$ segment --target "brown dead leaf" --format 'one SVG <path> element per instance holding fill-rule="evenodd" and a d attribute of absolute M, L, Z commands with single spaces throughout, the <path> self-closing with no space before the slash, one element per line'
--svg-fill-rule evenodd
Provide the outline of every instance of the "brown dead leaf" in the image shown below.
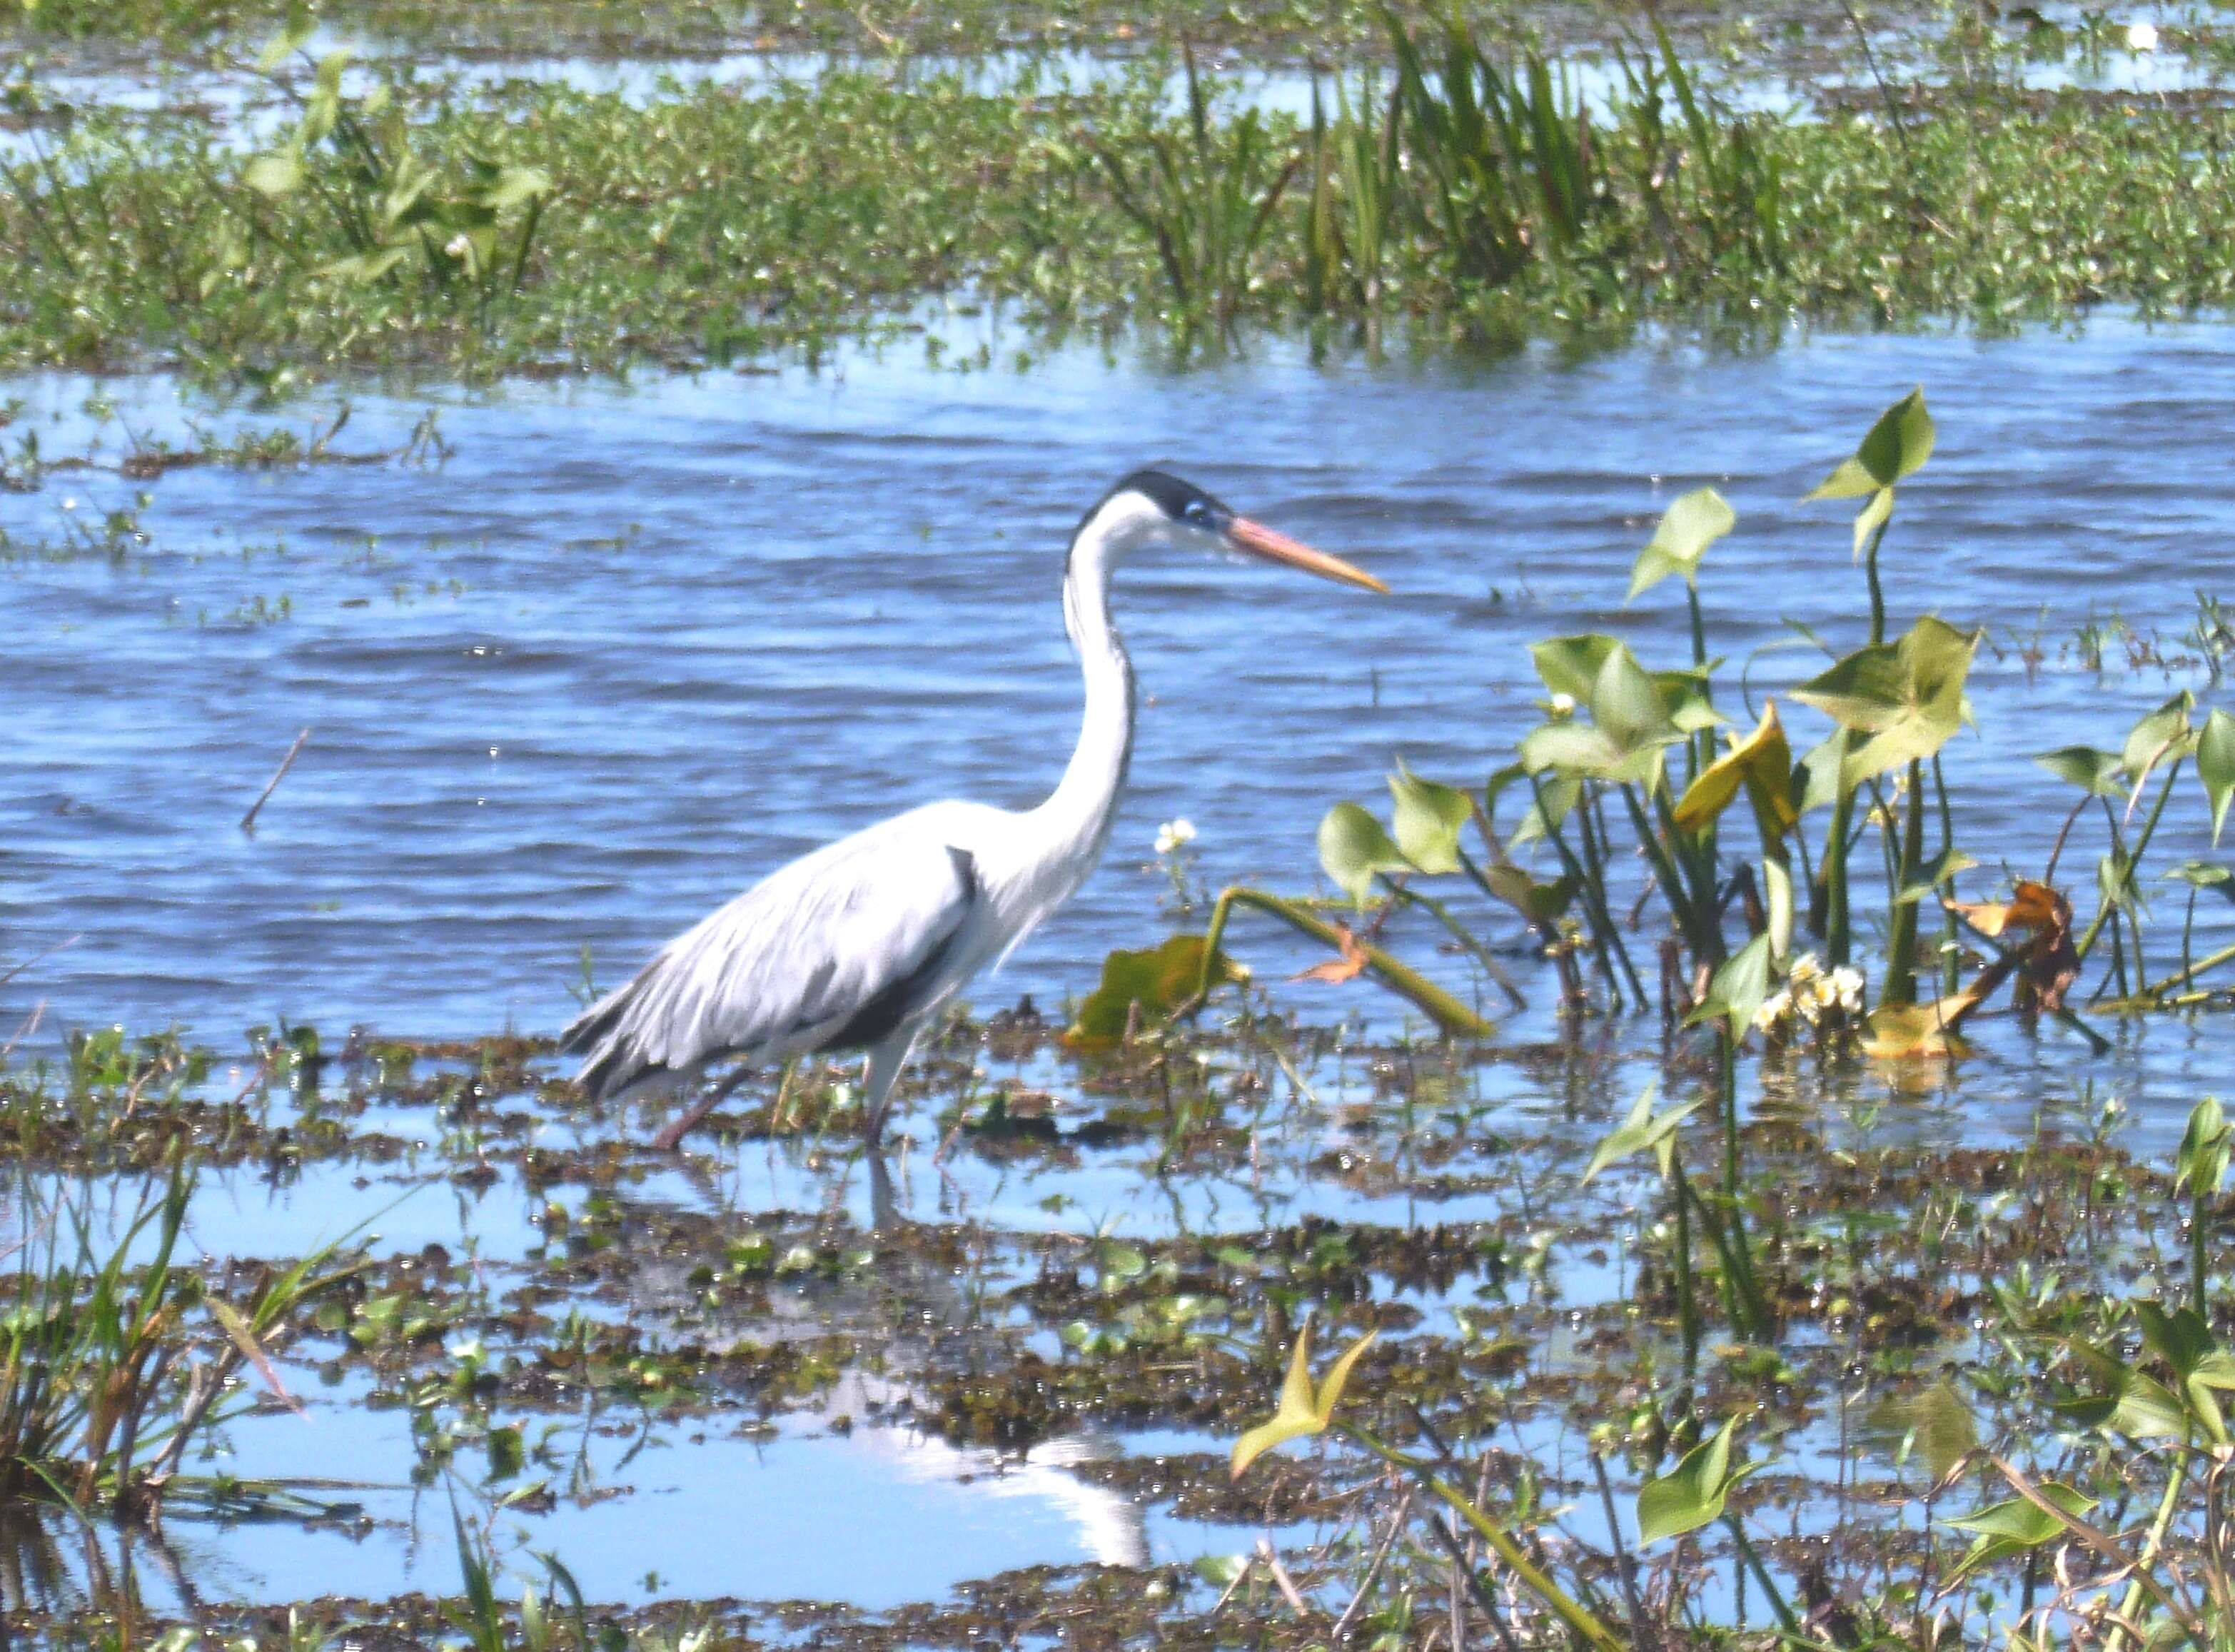
<path fill-rule="evenodd" d="M 2038 1007 L 2054 1013 L 2063 1009 L 2066 994 L 2079 974 L 2081 961 L 2071 935 L 2073 914 L 2068 899 L 2047 883 L 2020 881 L 2010 901 L 1967 905 L 1948 902 L 1949 908 L 1981 935 L 1995 940 L 2021 931 L 2024 938 L 2003 954 L 2019 976 L 2015 995 L 2020 1008 Z"/>
<path fill-rule="evenodd" d="M 1966 1046 L 1956 1032 L 1963 1019 L 1994 995 L 2006 980 L 2015 979 L 2013 994 L 2019 1008 L 2036 1007 L 2055 1013 L 2063 1009 L 2065 996 L 2080 973 L 2080 959 L 2071 936 L 2072 908 L 2065 895 L 2045 883 L 2021 880 L 2009 902 L 1943 903 L 1976 933 L 1990 941 L 2010 940 L 1963 991 L 1927 1005 L 1882 1006 L 1870 1016 L 1864 1046 L 1867 1053 L 1884 1059 L 1949 1059 L 1963 1054 Z"/>
<path fill-rule="evenodd" d="M 1295 981 L 1315 980 L 1334 984 L 1341 984 L 1355 979 L 1364 972 L 1369 962 L 1368 954 L 1347 924 L 1338 922 L 1334 926 L 1340 954 L 1340 958 L 1327 960 L 1303 970 L 1291 979 Z"/>
<path fill-rule="evenodd" d="M 2010 901 L 1968 903 L 1943 901 L 1945 907 L 1971 928 L 1988 939 L 1999 939 L 2010 929 L 2042 930 L 2060 927 L 2068 932 L 2071 916 L 2069 904 L 2061 895 L 2047 884 L 2021 880 Z"/>

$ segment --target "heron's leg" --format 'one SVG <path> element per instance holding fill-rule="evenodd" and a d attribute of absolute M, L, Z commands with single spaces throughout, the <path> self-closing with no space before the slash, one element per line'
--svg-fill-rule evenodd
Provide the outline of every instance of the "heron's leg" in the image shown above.
<path fill-rule="evenodd" d="M 897 1210 L 892 1177 L 882 1147 L 872 1145 L 866 1151 L 869 1179 L 871 1220 L 872 1232 L 882 1234 L 892 1231 L 897 1224 Z"/>
<path fill-rule="evenodd" d="M 749 1065 L 740 1064 L 711 1092 L 662 1130 L 654 1139 L 653 1145 L 657 1151 L 673 1151 L 687 1134 L 742 1084 L 753 1070 Z"/>
<path fill-rule="evenodd" d="M 921 1029 L 921 1023 L 902 1026 L 869 1050 L 866 1065 L 862 1124 L 863 1138 L 873 1150 L 881 1142 L 893 1086 L 906 1065 Z"/>

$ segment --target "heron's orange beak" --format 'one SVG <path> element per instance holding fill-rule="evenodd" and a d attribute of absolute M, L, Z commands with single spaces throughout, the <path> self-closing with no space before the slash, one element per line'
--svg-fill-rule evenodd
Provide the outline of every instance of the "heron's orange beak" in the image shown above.
<path fill-rule="evenodd" d="M 1327 579 L 1349 583 L 1386 595 L 1389 588 L 1380 580 L 1340 558 L 1318 550 L 1250 519 L 1236 516 L 1227 525 L 1228 540 L 1238 548 L 1251 554 Z"/>

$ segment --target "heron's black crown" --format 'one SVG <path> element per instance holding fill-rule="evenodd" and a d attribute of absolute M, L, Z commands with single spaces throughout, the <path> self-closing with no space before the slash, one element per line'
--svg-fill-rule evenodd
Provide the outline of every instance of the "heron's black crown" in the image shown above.
<path fill-rule="evenodd" d="M 1213 495 L 1183 480 L 1152 468 L 1134 471 L 1117 482 L 1082 518 L 1082 527 L 1114 496 L 1131 490 L 1147 497 L 1174 521 L 1217 532 L 1233 519 L 1234 513 Z"/>

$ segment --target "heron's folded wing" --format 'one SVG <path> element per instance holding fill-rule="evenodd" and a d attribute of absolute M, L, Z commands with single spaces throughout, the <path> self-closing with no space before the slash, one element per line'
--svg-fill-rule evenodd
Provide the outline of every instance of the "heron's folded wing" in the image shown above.
<path fill-rule="evenodd" d="M 583 1080 L 601 1093 L 617 1090 L 656 1068 L 685 1072 L 726 1054 L 870 1042 L 903 1019 L 970 917 L 979 891 L 972 856 L 934 835 L 900 830 L 906 817 L 836 843 L 784 867 L 668 945 L 635 980 L 591 1009 L 566 1032 L 565 1048 L 591 1052 Z"/>

